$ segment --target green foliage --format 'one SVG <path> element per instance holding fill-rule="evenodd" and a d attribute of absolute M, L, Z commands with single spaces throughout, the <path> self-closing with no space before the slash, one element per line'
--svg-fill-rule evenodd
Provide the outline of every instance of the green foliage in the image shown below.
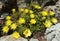
<path fill-rule="evenodd" d="M 47 28 L 50 28 L 52 25 L 57 23 L 57 19 L 53 18 L 54 16 L 55 12 L 50 10 L 50 11 L 45 10 L 41 10 L 41 6 L 37 5 L 39 4 L 33 4 L 33 3 L 29 5 L 29 8 L 20 8 L 18 13 L 15 9 L 12 9 L 12 15 L 7 17 L 6 20 L 7 21 L 9 21 L 5 23 L 8 24 L 3 28 L 3 32 L 7 31 L 5 32 L 7 32 L 9 29 L 8 27 L 10 27 L 12 30 L 16 31 L 18 31 L 14 33 L 20 32 L 18 33 L 23 36 L 25 35 L 25 37 L 31 36 L 32 33 L 34 33 L 34 31 L 39 31 L 43 30 Z M 52 17 L 53 19 L 53 21 L 51 21 L 51 19 Z M 8 29 L 8 30 L 4 29 L 7 28 L 8 28 Z M 10 19 L 10 17 L 11 17 L 11 18 Z M 7 27 L 6 27 L 6 26 L 7 26 Z"/>

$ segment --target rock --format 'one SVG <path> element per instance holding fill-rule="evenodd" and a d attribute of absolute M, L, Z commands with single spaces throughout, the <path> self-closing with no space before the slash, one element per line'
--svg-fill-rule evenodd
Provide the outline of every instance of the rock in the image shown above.
<path fill-rule="evenodd" d="M 25 4 L 25 0 L 17 0 L 18 9 L 21 8 L 27 7 L 26 2 Z M 22 4 L 21 5 L 21 3 L 22 3 Z"/>
<path fill-rule="evenodd" d="M 2 20 L 3 19 L 8 15 L 9 15 L 9 13 L 5 13 L 1 15 Z"/>
<path fill-rule="evenodd" d="M 59 41 L 55 38 L 54 37 L 52 41 Z"/>
<path fill-rule="evenodd" d="M 0 38 L 0 41 L 5 41 L 11 36 L 4 36 Z"/>
<path fill-rule="evenodd" d="M 7 35 L 9 36 L 4 36 L 0 38 L 0 41 L 27 41 L 29 40 L 22 37 L 18 39 L 13 38 L 12 35 Z M 40 40 L 32 38 L 28 41 L 38 41 Z"/>
<path fill-rule="evenodd" d="M 58 20 L 59 24 L 60 22 L 60 0 L 58 0 L 55 5 L 51 6 L 52 5 L 44 7 L 45 10 L 46 8 L 49 12 L 49 10 L 53 10 L 55 12 L 55 16 Z"/>
<path fill-rule="evenodd" d="M 47 40 L 48 41 L 60 41 L 60 23 L 57 24 L 52 26 L 48 29 L 46 29 L 45 36 L 45 37 Z"/>
<path fill-rule="evenodd" d="M 0 41 L 29 41 L 27 39 L 20 37 L 22 38 L 16 39 L 14 38 L 10 35 L 6 36 L 4 36 L 0 38 Z"/>
<path fill-rule="evenodd" d="M 37 39 L 31 38 L 30 41 L 40 41 Z"/>

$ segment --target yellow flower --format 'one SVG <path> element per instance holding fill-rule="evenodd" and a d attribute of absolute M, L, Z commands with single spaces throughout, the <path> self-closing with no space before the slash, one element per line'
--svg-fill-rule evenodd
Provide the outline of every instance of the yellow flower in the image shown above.
<path fill-rule="evenodd" d="M 17 39 L 21 37 L 19 33 L 16 31 L 15 32 L 14 31 L 12 35 L 14 39 L 15 37 Z"/>
<path fill-rule="evenodd" d="M 11 29 L 15 30 L 17 27 L 16 23 L 14 23 L 10 26 L 11 28 Z"/>
<path fill-rule="evenodd" d="M 47 17 L 42 17 L 42 20 L 45 20 L 46 18 Z"/>
<path fill-rule="evenodd" d="M 48 13 L 52 16 L 56 13 L 52 11 L 51 11 Z"/>
<path fill-rule="evenodd" d="M 18 24 L 22 24 L 25 23 L 25 19 L 23 18 L 19 18 L 18 22 L 20 23 Z"/>
<path fill-rule="evenodd" d="M 6 16 L 6 20 L 10 20 L 11 18 L 11 16 Z"/>
<path fill-rule="evenodd" d="M 22 8 L 20 8 L 19 11 L 22 12 L 25 10 Z"/>
<path fill-rule="evenodd" d="M 32 33 L 31 33 L 30 29 L 26 29 L 23 33 L 27 39 L 28 36 L 31 36 Z"/>
<path fill-rule="evenodd" d="M 35 19 L 31 19 L 30 22 L 31 24 L 35 24 L 36 22 L 36 20 Z"/>
<path fill-rule="evenodd" d="M 10 20 L 8 20 L 4 23 L 8 26 L 12 24 L 12 21 Z"/>
<path fill-rule="evenodd" d="M 28 12 L 31 14 L 34 12 L 31 10 Z"/>
<path fill-rule="evenodd" d="M 51 20 L 55 25 L 58 21 L 56 18 L 52 18 Z"/>
<path fill-rule="evenodd" d="M 38 5 L 34 5 L 34 8 L 39 9 L 40 9 L 42 8 Z"/>
<path fill-rule="evenodd" d="M 44 24 L 46 28 L 47 26 L 48 28 L 51 27 L 52 24 L 50 20 L 46 20 Z"/>
<path fill-rule="evenodd" d="M 16 12 L 16 9 L 12 9 L 12 12 Z"/>
<path fill-rule="evenodd" d="M 47 11 L 43 11 L 41 12 L 42 16 L 47 16 L 48 15 Z"/>
<path fill-rule="evenodd" d="M 30 10 L 26 9 L 25 8 L 24 13 L 28 13 L 29 11 Z"/>
<path fill-rule="evenodd" d="M 36 16 L 34 14 L 30 14 L 30 18 L 34 18 Z"/>
<path fill-rule="evenodd" d="M 8 33 L 9 29 L 8 26 L 3 26 L 2 30 L 4 33 Z"/>

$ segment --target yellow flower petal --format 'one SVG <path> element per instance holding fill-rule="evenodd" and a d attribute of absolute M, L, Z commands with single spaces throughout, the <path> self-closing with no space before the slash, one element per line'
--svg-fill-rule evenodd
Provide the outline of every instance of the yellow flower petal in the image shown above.
<path fill-rule="evenodd" d="M 11 18 L 11 16 L 6 16 L 6 20 L 10 20 Z"/>
<path fill-rule="evenodd" d="M 47 16 L 48 15 L 47 11 L 43 11 L 41 12 L 42 16 Z"/>
<path fill-rule="evenodd" d="M 42 20 L 45 20 L 46 18 L 47 17 L 42 17 Z"/>
<path fill-rule="evenodd" d="M 50 20 L 46 20 L 44 24 L 46 28 L 47 26 L 48 28 L 51 27 L 52 24 Z"/>
<path fill-rule="evenodd" d="M 20 8 L 19 11 L 22 12 L 25 10 L 22 8 Z"/>
<path fill-rule="evenodd" d="M 16 23 L 14 23 L 10 26 L 11 28 L 11 29 L 15 30 L 17 27 Z"/>
<path fill-rule="evenodd" d="M 30 29 L 26 29 L 23 33 L 25 36 L 26 37 L 31 36 L 32 33 L 31 33 Z"/>
<path fill-rule="evenodd" d="M 30 10 L 26 9 L 25 8 L 24 13 L 28 13 L 29 11 Z"/>
<path fill-rule="evenodd" d="M 32 14 L 34 12 L 31 10 L 29 10 L 29 13 Z"/>
<path fill-rule="evenodd" d="M 58 21 L 56 18 L 52 18 L 51 20 L 55 25 Z"/>
<path fill-rule="evenodd" d="M 50 16 L 52 16 L 56 13 L 52 11 L 51 11 L 49 12 Z"/>
<path fill-rule="evenodd" d="M 10 20 L 8 20 L 4 23 L 8 26 L 12 24 L 12 21 Z"/>
<path fill-rule="evenodd" d="M 25 23 L 25 19 L 24 18 L 20 18 L 18 21 L 20 25 L 21 24 Z"/>
<path fill-rule="evenodd" d="M 42 8 L 38 5 L 33 5 L 33 7 L 37 9 L 41 9 Z"/>
<path fill-rule="evenodd" d="M 16 9 L 12 9 L 12 12 L 16 12 Z"/>
<path fill-rule="evenodd" d="M 15 31 L 12 35 L 14 39 L 15 38 L 17 39 L 21 37 L 19 33 Z"/>
<path fill-rule="evenodd" d="M 34 18 L 36 16 L 34 14 L 30 14 L 30 18 Z"/>
<path fill-rule="evenodd" d="M 8 33 L 9 29 L 8 26 L 3 26 L 2 30 L 4 33 Z"/>
<path fill-rule="evenodd" d="M 35 19 L 31 19 L 30 22 L 31 24 L 35 24 L 36 22 L 36 20 Z"/>

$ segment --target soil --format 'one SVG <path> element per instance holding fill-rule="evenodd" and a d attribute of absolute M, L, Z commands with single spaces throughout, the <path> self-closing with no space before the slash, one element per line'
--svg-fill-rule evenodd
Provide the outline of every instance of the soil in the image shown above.
<path fill-rule="evenodd" d="M 43 30 L 38 32 L 33 33 L 33 38 L 38 39 L 40 41 L 46 41 L 45 37 L 44 39 L 45 34 L 44 36 L 45 30 Z"/>

